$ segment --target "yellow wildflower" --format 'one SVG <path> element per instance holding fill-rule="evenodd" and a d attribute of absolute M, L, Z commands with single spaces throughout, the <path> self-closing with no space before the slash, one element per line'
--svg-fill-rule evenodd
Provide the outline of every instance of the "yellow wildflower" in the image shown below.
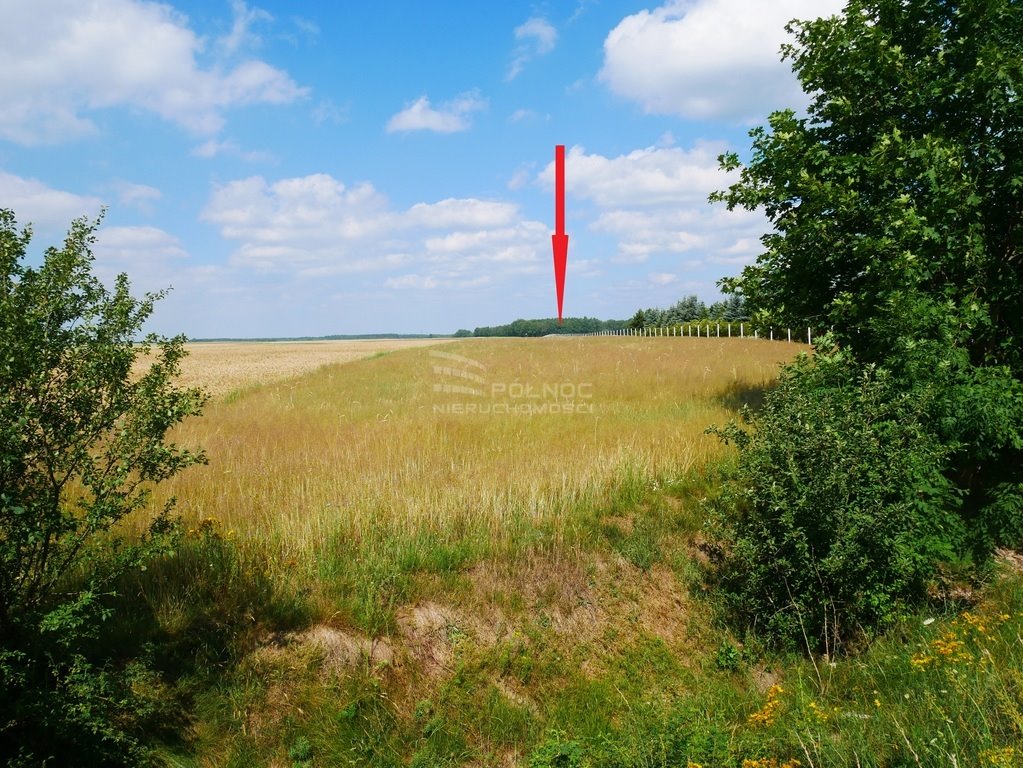
<path fill-rule="evenodd" d="M 778 683 L 771 686 L 767 693 L 767 700 L 762 708 L 749 716 L 749 723 L 754 726 L 761 726 L 765 727 L 770 726 L 774 722 L 777 710 L 781 703 L 777 697 L 785 691 Z"/>
<path fill-rule="evenodd" d="M 985 750 L 980 754 L 982 765 L 989 766 L 996 768 L 1012 768 L 1017 765 L 1017 757 L 1019 754 L 1014 747 L 1006 747 L 1002 748 L 993 748 Z"/>

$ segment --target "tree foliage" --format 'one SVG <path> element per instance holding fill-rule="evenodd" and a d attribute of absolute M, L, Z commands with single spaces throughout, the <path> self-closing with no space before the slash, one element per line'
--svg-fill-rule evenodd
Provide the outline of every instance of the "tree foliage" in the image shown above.
<path fill-rule="evenodd" d="M 848 353 L 837 349 L 812 361 L 804 356 L 785 370 L 755 419 L 748 411 L 745 417 L 757 427 L 749 431 L 733 425 L 717 433 L 738 445 L 742 459 L 736 476 L 723 495 L 721 528 L 731 547 L 720 574 L 735 619 L 782 645 L 807 643 L 812 650 L 834 651 L 892 621 L 910 602 L 923 598 L 940 562 L 957 559 L 969 535 L 959 511 L 959 492 L 943 473 L 950 451 L 929 426 L 932 408 L 941 396 L 938 386 L 921 386 L 907 392 L 885 369 L 859 366 Z"/>
<path fill-rule="evenodd" d="M 711 198 L 766 213 L 775 230 L 764 238 L 765 252 L 739 278 L 723 281 L 726 288 L 743 292 L 753 310 L 769 317 L 773 325 L 832 327 L 837 341 L 866 361 L 886 359 L 895 337 L 926 338 L 969 348 L 974 364 L 1005 364 L 1018 375 L 1023 371 L 1023 226 L 1023 100 L 1023 13 L 1018 0 L 986 0 L 966 4 L 944 0 L 851 0 L 841 16 L 791 24 L 794 41 L 784 49 L 811 100 L 806 117 L 787 109 L 770 115 L 769 127 L 752 130 L 752 159 L 743 167 L 735 153 L 721 157 L 725 169 L 742 169 L 739 182 Z"/>
<path fill-rule="evenodd" d="M 594 318 L 584 317 L 580 318 L 566 317 L 559 326 L 557 318 L 529 319 L 518 319 L 507 325 L 484 327 L 477 327 L 472 335 L 478 337 L 508 336 L 515 337 L 536 337 L 554 334 L 583 334 L 625 327 L 623 322 L 612 320 L 604 321 Z"/>
<path fill-rule="evenodd" d="M 774 230 L 763 238 L 765 252 L 737 278 L 721 281 L 725 289 L 743 294 L 759 323 L 834 328 L 826 343 L 841 349 L 843 378 L 831 368 L 816 375 L 799 366 L 786 374 L 758 423 L 757 437 L 740 445 L 740 476 L 745 494 L 733 550 L 732 589 L 765 625 L 788 615 L 778 590 L 784 584 L 788 605 L 806 619 L 815 583 L 844 619 L 844 626 L 876 626 L 892 615 L 892 606 L 921 595 L 920 580 L 943 560 L 987 556 L 994 546 L 1023 542 L 1023 259 L 1021 252 L 1023 197 L 1023 11 L 1017 0 L 958 3 L 941 0 L 850 0 L 841 16 L 790 24 L 793 42 L 784 50 L 811 101 L 805 117 L 788 110 L 772 113 L 766 126 L 752 131 L 752 158 L 743 166 L 735 153 L 721 157 L 723 168 L 741 171 L 738 182 L 711 199 L 766 212 Z M 887 511 L 872 522 L 881 538 L 848 545 L 848 521 L 870 519 L 869 509 Z M 842 641 L 833 612 L 830 639 L 819 620 L 810 630 L 811 640 Z M 813 578 L 801 582 L 780 572 L 796 564 Z M 753 564 L 780 556 L 779 570 Z M 845 595 L 837 582 L 863 589 Z M 860 557 L 835 558 L 834 547 Z"/>
<path fill-rule="evenodd" d="M 26 266 L 31 230 L 18 230 L 13 212 L 0 209 L 0 681 L 5 692 L 0 711 L 0 747 L 16 745 L 23 761 L 33 762 L 88 746 L 102 763 L 104 753 L 127 755 L 130 739 L 105 715 L 123 693 L 123 703 L 132 699 L 127 688 L 117 693 L 105 672 L 91 668 L 78 647 L 103 617 L 102 598 L 114 576 L 163 547 L 172 528 L 171 503 L 156 511 L 142 540 L 127 541 L 118 535 L 116 525 L 130 515 L 147 510 L 150 486 L 203 459 L 203 455 L 168 442 L 168 431 L 188 416 L 198 414 L 205 399 L 200 390 L 177 387 L 174 382 L 184 352 L 184 337 L 170 339 L 149 335 L 136 342 L 161 293 L 133 299 L 126 275 L 119 275 L 109 290 L 92 272 L 92 247 L 99 221 L 75 220 L 61 248 L 47 248 L 41 267 Z"/>

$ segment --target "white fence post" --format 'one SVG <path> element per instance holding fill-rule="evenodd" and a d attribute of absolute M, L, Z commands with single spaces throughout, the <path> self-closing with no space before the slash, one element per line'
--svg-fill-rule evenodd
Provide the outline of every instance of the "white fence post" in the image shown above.
<path fill-rule="evenodd" d="M 809 326 L 807 329 L 807 344 L 810 345 L 812 344 L 812 338 L 811 329 Z"/>
<path fill-rule="evenodd" d="M 788 340 L 791 344 L 791 328 L 789 328 L 788 331 Z"/>

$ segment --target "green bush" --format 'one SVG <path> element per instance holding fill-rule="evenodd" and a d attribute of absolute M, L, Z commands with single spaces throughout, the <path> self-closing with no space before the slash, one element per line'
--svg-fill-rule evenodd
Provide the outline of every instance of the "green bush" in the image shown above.
<path fill-rule="evenodd" d="M 583 750 L 581 744 L 577 741 L 568 739 L 564 733 L 559 731 L 555 731 L 529 755 L 529 768 L 579 768 L 583 763 Z"/>
<path fill-rule="evenodd" d="M 960 491 L 943 473 L 953 446 L 941 441 L 932 427 L 932 412 L 940 406 L 941 390 L 924 386 L 908 389 L 882 369 L 859 366 L 848 354 L 837 352 L 812 359 L 802 357 L 783 371 L 778 386 L 767 394 L 762 411 L 756 417 L 744 412 L 755 428 L 748 432 L 735 425 L 714 432 L 739 446 L 738 472 L 718 501 L 717 532 L 726 541 L 725 554 L 716 571 L 733 614 L 748 628 L 781 645 L 803 645 L 812 650 L 836 651 L 849 641 L 887 625 L 908 603 L 922 599 L 939 563 L 955 559 L 966 549 L 967 529 L 960 513 Z"/>
<path fill-rule="evenodd" d="M 184 338 L 167 339 L 140 334 L 160 293 L 133 299 L 126 276 L 119 275 L 108 290 L 91 272 L 95 224 L 82 219 L 74 221 L 62 248 L 47 248 L 41 268 L 24 265 L 31 231 L 18 231 L 13 212 L 0 209 L 0 691 L 0 756 L 6 764 L 118 765 L 139 763 L 143 750 L 136 737 L 155 718 L 143 668 L 114 662 L 99 649 L 99 627 L 110 615 L 116 577 L 168 548 L 174 532 L 170 503 L 156 512 L 142 540 L 126 541 L 114 534 L 121 519 L 147 509 L 150 486 L 203 459 L 202 455 L 166 442 L 168 430 L 200 410 L 205 399 L 201 391 L 177 388 L 174 382 L 184 350 Z M 148 366 L 138 373 L 134 366 L 139 356 L 148 356 Z"/>

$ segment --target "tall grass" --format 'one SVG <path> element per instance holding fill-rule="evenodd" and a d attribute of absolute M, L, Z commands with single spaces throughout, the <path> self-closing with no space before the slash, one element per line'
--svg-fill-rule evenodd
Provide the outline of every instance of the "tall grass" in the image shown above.
<path fill-rule="evenodd" d="M 488 384 L 586 384 L 593 414 L 499 415 L 437 413 L 435 407 L 453 400 L 432 386 L 446 380 L 433 370 L 438 360 L 426 350 L 406 350 L 342 366 L 329 366 L 310 374 L 252 390 L 208 406 L 206 415 L 183 428 L 176 438 L 206 448 L 211 464 L 190 471 L 160 492 L 177 497 L 186 519 L 216 518 L 225 531 L 268 548 L 282 561 L 331 559 L 344 542 L 372 544 L 384 537 L 473 540 L 490 552 L 516 547 L 524 527 L 545 527 L 555 544 L 574 538 L 581 510 L 606 506 L 631 483 L 678 478 L 706 465 L 722 453 L 718 441 L 702 433 L 708 424 L 729 418 L 729 397 L 766 386 L 775 376 L 777 365 L 794 354 L 793 346 L 746 340 L 581 338 L 565 339 L 469 341 L 443 348 L 485 365 Z"/>
<path fill-rule="evenodd" d="M 1015 765 L 1022 755 L 1014 745 L 1023 735 L 1023 580 L 1010 577 L 967 615 L 914 616 L 862 656 L 846 659 L 764 658 L 716 621 L 713 599 L 702 599 L 695 557 L 701 514 L 696 499 L 714 489 L 702 476 L 729 454 L 704 428 L 733 417 L 738 405 L 756 400 L 799 346 L 757 340 L 589 337 L 517 340 L 472 340 L 446 345 L 442 352 L 478 362 L 484 395 L 464 395 L 468 403 L 499 402 L 494 385 L 584 384 L 593 413 L 516 415 L 449 412 L 448 376 L 434 370 L 458 362 L 413 348 L 239 390 L 216 400 L 175 438 L 207 449 L 210 466 L 191 469 L 159 492 L 178 497 L 188 533 L 178 552 L 139 576 L 138 586 L 154 619 L 147 638 L 181 670 L 175 688 L 191 719 L 182 742 L 165 748 L 167 765 L 553 766 L 778 768 L 782 766 Z"/>

